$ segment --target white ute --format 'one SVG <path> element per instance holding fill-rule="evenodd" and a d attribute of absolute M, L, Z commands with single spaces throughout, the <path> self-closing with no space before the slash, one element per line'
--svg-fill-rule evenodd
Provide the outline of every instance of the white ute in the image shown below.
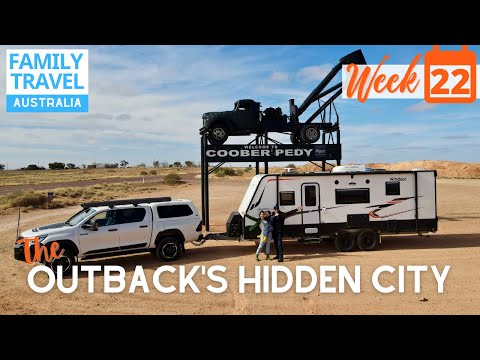
<path fill-rule="evenodd" d="M 172 261 L 178 259 L 181 254 L 185 252 L 184 243 L 200 240 L 202 236 L 202 225 L 198 210 L 190 200 L 163 197 L 157 198 L 119 200 L 81 204 L 83 209 L 65 222 L 41 226 L 22 232 L 18 239 L 27 238 L 38 238 L 41 245 L 46 245 L 50 250 L 50 243 L 57 242 L 64 251 L 62 257 L 45 264 L 56 270 L 57 265 L 62 265 L 64 274 L 69 272 L 77 259 L 87 259 L 143 252 L 150 252 L 163 261 Z M 14 258 L 25 262 L 24 243 L 15 243 Z M 33 254 L 34 241 L 29 241 L 30 254 Z"/>

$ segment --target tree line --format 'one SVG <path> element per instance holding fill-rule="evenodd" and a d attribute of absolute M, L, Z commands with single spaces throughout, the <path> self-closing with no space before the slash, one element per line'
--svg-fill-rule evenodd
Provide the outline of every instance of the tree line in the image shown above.
<path fill-rule="evenodd" d="M 90 165 L 82 164 L 80 167 L 73 163 L 53 162 L 48 164 L 48 168 L 53 170 L 77 169 L 95 168 L 98 167 L 96 163 Z M 195 167 L 200 166 L 193 161 L 185 161 L 184 163 L 177 161 L 170 163 L 166 161 L 161 161 L 155 160 L 152 164 L 154 168 L 181 167 Z M 128 167 L 129 162 L 125 160 L 121 160 L 120 163 L 110 164 L 104 164 L 104 168 L 117 168 L 119 165 L 122 169 Z M 26 167 L 20 169 L 22 170 L 45 170 L 46 168 L 35 164 L 31 164 Z M 146 163 L 141 163 L 135 166 L 138 167 L 146 167 Z M 6 165 L 0 163 L 0 170 L 4 170 L 6 167 Z"/>

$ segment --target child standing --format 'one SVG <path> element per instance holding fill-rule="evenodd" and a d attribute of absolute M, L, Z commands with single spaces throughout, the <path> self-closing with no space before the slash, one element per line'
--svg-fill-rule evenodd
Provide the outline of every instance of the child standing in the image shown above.
<path fill-rule="evenodd" d="M 256 253 L 256 260 L 260 262 L 259 255 L 262 250 L 264 245 L 266 245 L 266 260 L 270 260 L 270 245 L 273 240 L 272 233 L 273 227 L 272 225 L 273 217 L 269 216 L 271 211 L 265 211 L 261 210 L 259 214 L 259 218 L 255 218 L 247 214 L 245 216 L 256 222 L 253 226 L 250 227 L 250 231 L 254 229 L 257 225 L 261 228 L 260 241 Z"/>

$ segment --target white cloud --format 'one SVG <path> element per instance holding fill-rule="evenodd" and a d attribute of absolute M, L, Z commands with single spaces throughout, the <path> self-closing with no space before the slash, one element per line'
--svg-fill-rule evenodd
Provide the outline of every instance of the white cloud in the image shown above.
<path fill-rule="evenodd" d="M 407 111 L 416 112 L 422 112 L 433 109 L 434 108 L 438 106 L 438 104 L 428 103 L 424 101 L 420 101 L 422 102 L 417 103 L 406 108 Z"/>
<path fill-rule="evenodd" d="M 301 69 L 297 72 L 297 77 L 299 81 L 304 83 L 323 80 L 327 74 L 331 71 L 332 67 L 330 64 L 324 64 L 319 66 L 313 66 L 305 67 Z"/>
<path fill-rule="evenodd" d="M 289 73 L 276 71 L 272 73 L 270 77 L 270 81 L 275 82 L 284 82 L 288 81 L 288 74 Z"/>
<path fill-rule="evenodd" d="M 69 156 L 71 149 L 79 149 L 75 162 L 86 163 L 96 158 L 96 151 L 105 151 L 104 161 L 118 161 L 136 150 L 137 161 L 141 161 L 141 151 L 148 158 L 152 153 L 152 147 L 158 148 L 157 144 L 192 144 L 183 148 L 185 153 L 190 152 L 189 158 L 201 158 L 195 147 L 200 141 L 198 130 L 202 125 L 201 117 L 204 112 L 227 110 L 233 108 L 233 102 L 240 96 L 255 97 L 256 79 L 264 78 L 266 72 L 271 70 L 271 63 L 258 60 L 260 55 L 250 52 L 235 57 L 224 53 L 224 47 L 210 46 L 94 46 L 89 47 L 89 114 L 61 113 L 5 113 L 5 101 L 0 102 L 0 120 L 1 162 L 8 161 L 11 166 L 21 167 L 31 162 L 32 154 L 43 155 L 51 161 L 64 149 Z M 178 155 L 177 148 L 170 146 L 170 150 L 155 155 L 166 160 Z M 0 70 L 0 91 L 5 89 L 5 72 Z M 0 58 L 0 67 L 5 68 L 5 56 Z M 0 46 L 0 53 L 4 53 L 6 47 Z M 19 144 L 29 144 L 29 149 L 24 148 Z M 279 81 L 282 76 L 280 72 L 275 77 Z M 31 49 L 40 46 L 26 46 Z"/>
<path fill-rule="evenodd" d="M 294 98 L 299 105 L 318 82 L 330 72 L 332 65 L 309 66 L 296 71 L 291 61 L 286 65 L 285 59 L 290 59 L 293 47 L 273 48 L 265 53 L 243 47 L 190 46 L 89 46 L 90 76 L 89 113 L 34 113 L 26 114 L 5 112 L 5 101 L 0 101 L 0 163 L 9 163 L 9 168 L 26 166 L 31 163 L 61 161 L 79 164 L 93 162 L 118 162 L 124 158 L 132 164 L 144 162 L 150 165 L 152 160 L 180 161 L 200 159 L 198 130 L 202 125 L 201 115 L 205 112 L 232 109 L 234 101 L 240 98 L 253 98 L 266 106 L 281 107 L 288 114 L 288 99 Z M 346 149 L 368 148 L 374 157 L 393 138 L 392 133 L 403 133 L 409 136 L 421 133 L 432 133 L 432 144 L 447 133 L 441 129 L 451 129 L 451 122 L 416 123 L 390 122 L 389 113 L 380 125 L 357 120 L 363 116 L 379 118 L 382 114 L 362 113 L 364 105 L 356 101 L 337 99 L 342 120 L 342 141 Z M 0 71 L 0 94 L 5 92 L 5 71 Z M 273 134 L 275 139 L 289 144 L 288 135 Z M 431 104 L 415 104 L 412 111 L 431 108 Z M 227 143 L 248 142 L 251 138 L 232 138 Z M 427 113 L 420 115 L 431 120 L 439 114 Z M 5 67 L 5 56 L 0 56 L 0 69 Z M 476 117 L 474 112 L 464 117 Z M 0 47 L 0 55 L 4 52 L 5 47 Z"/>

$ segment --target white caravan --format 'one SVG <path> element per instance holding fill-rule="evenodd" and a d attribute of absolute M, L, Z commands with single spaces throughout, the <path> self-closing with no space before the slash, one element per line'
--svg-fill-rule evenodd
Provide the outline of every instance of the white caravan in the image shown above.
<path fill-rule="evenodd" d="M 348 167 L 343 170 L 341 167 L 331 172 L 296 174 L 261 174 L 253 177 L 237 212 L 232 213 L 227 223 L 227 235 L 243 237 L 245 239 L 256 239 L 259 228 L 250 233 L 249 228 L 255 222 L 244 216 L 247 214 L 257 218 L 261 210 L 272 210 L 277 203 L 281 211 L 287 212 L 301 206 L 302 210 L 285 219 L 284 237 L 313 238 L 330 237 L 335 238 L 335 245 L 339 251 L 353 251 L 357 245 L 361 250 L 374 250 L 380 241 L 380 235 L 384 233 L 424 233 L 436 231 L 438 222 L 436 200 L 436 171 L 417 169 L 409 171 L 373 171 L 369 169 Z"/>

